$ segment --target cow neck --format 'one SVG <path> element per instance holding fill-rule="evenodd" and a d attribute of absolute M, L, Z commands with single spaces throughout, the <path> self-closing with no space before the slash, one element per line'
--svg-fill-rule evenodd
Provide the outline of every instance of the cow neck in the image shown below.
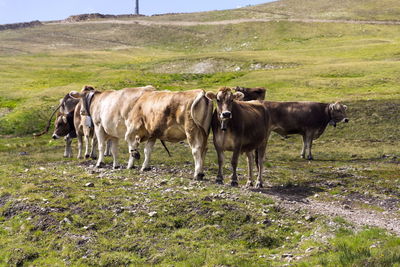
<path fill-rule="evenodd" d="M 67 115 L 67 122 L 69 126 L 70 130 L 68 134 L 68 137 L 73 138 L 77 137 L 74 123 L 74 110 L 70 112 Z"/>
<path fill-rule="evenodd" d="M 86 96 L 85 94 L 84 103 L 87 115 L 90 117 L 91 117 L 90 111 L 90 107 L 93 97 L 95 93 L 95 92 L 93 91 L 89 92 Z"/>
<path fill-rule="evenodd" d="M 332 104 L 328 104 L 327 106 L 328 112 L 328 120 L 329 118 L 328 124 L 333 126 L 336 127 L 336 123 L 333 119 L 331 110 L 330 105 Z"/>

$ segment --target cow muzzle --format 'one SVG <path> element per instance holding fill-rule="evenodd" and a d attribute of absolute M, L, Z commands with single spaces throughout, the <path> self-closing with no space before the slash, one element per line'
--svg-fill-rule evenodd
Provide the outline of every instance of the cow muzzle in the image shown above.
<path fill-rule="evenodd" d="M 223 119 L 229 119 L 233 116 L 232 115 L 230 111 L 225 111 L 223 112 L 222 112 L 220 116 L 222 120 Z"/>
<path fill-rule="evenodd" d="M 349 119 L 348 118 L 344 118 L 343 121 L 344 123 L 348 123 L 349 121 Z"/>
<path fill-rule="evenodd" d="M 52 137 L 54 140 L 61 138 L 56 134 L 53 134 Z"/>

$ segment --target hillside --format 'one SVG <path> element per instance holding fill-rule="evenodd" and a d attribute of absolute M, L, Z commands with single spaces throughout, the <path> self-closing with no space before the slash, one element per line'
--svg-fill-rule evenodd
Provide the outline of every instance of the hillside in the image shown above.
<path fill-rule="evenodd" d="M 44 22 L 37 27 L 0 31 L 0 266 L 284 266 L 398 266 L 400 259 L 400 153 L 400 27 L 363 22 L 356 24 L 347 20 L 395 20 L 398 8 L 389 6 L 395 1 L 327 1 L 284 0 L 271 3 L 232 10 L 133 18 L 107 18 L 72 22 Z M 191 181 L 193 166 L 191 153 L 186 143 L 166 143 L 173 155 L 169 158 L 157 141 L 149 172 L 111 168 L 111 158 L 106 158 L 106 169 L 95 169 L 93 160 L 63 159 L 63 140 L 51 140 L 50 134 L 33 139 L 31 134 L 42 130 L 51 112 L 65 94 L 89 83 L 100 90 L 117 89 L 151 84 L 161 89 L 182 90 L 201 88 L 207 91 L 224 86 L 266 87 L 269 100 L 343 102 L 348 106 L 349 123 L 331 127 L 314 143 L 314 161 L 300 160 L 301 139 L 298 135 L 285 139 L 273 133 L 268 145 L 264 176 L 266 188 L 259 190 L 246 188 L 246 160 L 241 158 L 239 164 L 239 188 L 229 187 L 230 153 L 226 153 L 225 185 L 214 184 L 218 166 L 211 136 L 205 164 L 206 181 Z M 121 163 L 124 167 L 128 156 L 126 143 L 121 139 L 119 150 Z M 337 20 L 315 22 L 309 19 Z"/>

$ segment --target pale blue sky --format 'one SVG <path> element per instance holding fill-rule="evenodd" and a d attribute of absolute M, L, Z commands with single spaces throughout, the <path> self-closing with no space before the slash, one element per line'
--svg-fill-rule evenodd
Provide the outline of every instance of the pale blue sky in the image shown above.
<path fill-rule="evenodd" d="M 57 20 L 66 18 L 71 15 L 86 13 L 119 14 L 125 14 L 134 13 L 134 0 L 39 0 L 0 0 L 0 24 L 22 22 L 26 22 L 34 20 L 39 20 L 43 21 L 50 20 Z M 272 1 L 270 0 L 168 0 L 139 0 L 140 6 L 140 13 L 147 15 L 174 12 L 189 12 L 228 9 L 249 5 L 253 5 Z"/>

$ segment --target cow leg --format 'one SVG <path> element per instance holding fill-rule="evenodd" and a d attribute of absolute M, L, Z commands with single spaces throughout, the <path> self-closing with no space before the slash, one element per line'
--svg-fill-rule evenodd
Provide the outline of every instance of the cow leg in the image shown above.
<path fill-rule="evenodd" d="M 104 156 L 111 156 L 111 144 L 112 146 L 111 142 L 113 141 L 109 140 L 106 145 L 106 148 Z"/>
<path fill-rule="evenodd" d="M 240 150 L 239 149 L 235 149 L 233 152 L 231 162 L 232 168 L 231 185 L 232 186 L 238 186 L 237 171 L 236 173 L 237 168 L 238 160 L 240 152 Z"/>
<path fill-rule="evenodd" d="M 199 129 L 194 133 L 188 137 L 188 141 L 192 151 L 192 153 L 194 160 L 195 166 L 194 179 L 198 180 L 202 180 L 204 176 L 203 169 L 204 158 L 206 153 L 207 147 L 207 140 L 206 136 L 202 133 L 200 129 Z"/>
<path fill-rule="evenodd" d="M 255 186 L 257 188 L 262 188 L 263 186 L 262 175 L 264 166 L 264 162 L 266 147 L 266 142 L 259 147 L 257 149 L 257 159 L 256 159 L 258 163 L 258 171 L 257 182 Z"/>
<path fill-rule="evenodd" d="M 67 136 L 65 138 L 65 144 L 66 142 L 65 146 L 64 157 L 71 158 L 72 156 L 72 150 L 71 146 L 72 142 L 72 138 L 71 138 Z"/>
<path fill-rule="evenodd" d="M 216 183 L 221 184 L 223 184 L 223 171 L 224 158 L 224 154 L 221 148 L 216 148 L 218 160 L 218 172 L 216 180 Z"/>
<path fill-rule="evenodd" d="M 111 151 L 113 158 L 113 169 L 118 169 L 119 167 L 117 159 L 118 155 L 118 141 L 120 141 L 116 138 L 114 138 L 108 141 L 111 141 L 106 143 L 110 143 L 111 147 Z"/>
<path fill-rule="evenodd" d="M 85 143 L 85 158 L 88 159 L 90 157 L 89 152 L 90 139 L 88 135 L 86 133 L 84 137 Z"/>
<path fill-rule="evenodd" d="M 303 139 L 303 147 L 301 153 L 301 158 L 303 158 L 304 160 L 306 152 L 307 140 L 305 133 L 302 137 Z"/>
<path fill-rule="evenodd" d="M 78 146 L 78 153 L 77 157 L 78 159 L 82 159 L 82 148 L 83 142 L 82 135 L 78 134 L 77 136 Z"/>
<path fill-rule="evenodd" d="M 248 180 L 246 186 L 247 187 L 252 187 L 254 186 L 253 181 L 253 167 L 254 155 L 253 151 L 246 153 L 247 157 L 248 175 Z M 257 165 L 257 170 L 258 168 L 258 163 Z"/>
<path fill-rule="evenodd" d="M 94 159 L 93 160 L 97 159 L 96 148 L 97 143 L 97 139 L 94 135 L 91 139 L 91 147 L 90 158 Z"/>
<path fill-rule="evenodd" d="M 100 167 L 104 166 L 104 154 L 106 138 L 106 134 L 102 126 L 98 126 L 100 127 L 95 127 L 96 139 L 97 137 L 98 145 L 98 149 L 99 153 L 98 154 L 99 156 L 96 165 L 97 168 L 102 168 Z"/>
<path fill-rule="evenodd" d="M 151 155 L 154 145 L 156 141 L 157 140 L 148 140 L 146 144 L 144 150 L 144 152 L 145 158 L 140 171 L 146 171 L 150 170 L 149 163 Z"/>
<path fill-rule="evenodd" d="M 309 160 L 313 160 L 313 158 L 311 150 L 312 146 L 313 136 L 308 136 L 307 144 L 308 148 L 308 154 L 307 159 Z"/>

